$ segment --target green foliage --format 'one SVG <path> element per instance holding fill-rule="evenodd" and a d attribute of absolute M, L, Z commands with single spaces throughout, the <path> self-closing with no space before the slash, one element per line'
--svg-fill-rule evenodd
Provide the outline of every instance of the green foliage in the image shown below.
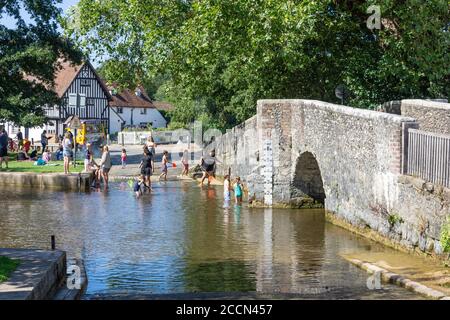
<path fill-rule="evenodd" d="M 20 263 L 21 262 L 17 260 L 13 260 L 6 257 L 0 256 L 0 283 L 6 281 L 12 272 L 17 268 Z"/>
<path fill-rule="evenodd" d="M 57 67 L 56 62 L 59 57 L 71 58 L 75 62 L 80 61 L 81 55 L 73 46 L 69 40 L 60 36 L 57 29 L 57 22 L 60 12 L 55 5 L 58 1 L 54 0 L 19 1 L 15 0 L 0 1 L 0 14 L 10 16 L 16 23 L 15 30 L 0 24 L 0 121 L 10 120 L 22 125 L 35 124 L 42 124 L 44 120 L 42 107 L 47 103 L 51 105 L 58 102 L 58 97 L 54 92 L 47 89 L 53 87 L 54 73 Z M 31 17 L 32 22 L 26 24 L 21 15 L 21 9 L 27 11 Z M 32 78 L 24 77 L 25 73 Z"/>
<path fill-rule="evenodd" d="M 441 234 L 440 241 L 444 252 L 450 252 L 450 217 L 448 217 L 446 222 L 443 225 L 441 229 Z"/>
<path fill-rule="evenodd" d="M 175 106 L 172 116 L 174 121 L 185 123 L 201 117 L 220 127 L 230 127 L 255 114 L 257 98 L 303 98 L 338 102 L 334 94 L 335 86 L 345 83 L 351 92 L 348 103 L 353 106 L 369 108 L 389 100 L 407 98 L 432 98 L 449 97 L 449 33 L 443 30 L 448 27 L 448 4 L 446 0 L 419 1 L 415 0 L 396 1 L 388 0 L 353 1 L 233 0 L 217 1 L 213 0 L 195 1 L 166 0 L 130 1 L 122 0 L 110 1 L 82 0 L 68 15 L 64 24 L 67 34 L 78 41 L 87 52 L 114 59 L 119 66 L 125 61 L 133 73 L 151 78 L 159 74 L 167 74 L 169 79 L 157 93 L 163 92 Z M 366 28 L 367 9 L 373 3 L 382 8 L 383 29 L 373 31 Z M 128 78 L 123 74 L 116 79 Z"/>
<path fill-rule="evenodd" d="M 388 217 L 388 222 L 391 227 L 395 226 L 396 224 L 400 224 L 404 222 L 404 220 L 397 214 L 390 214 Z"/>

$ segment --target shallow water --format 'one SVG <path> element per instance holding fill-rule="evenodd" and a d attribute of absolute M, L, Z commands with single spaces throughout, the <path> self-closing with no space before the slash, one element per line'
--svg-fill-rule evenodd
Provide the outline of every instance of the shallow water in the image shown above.
<path fill-rule="evenodd" d="M 89 281 L 87 294 L 88 298 L 149 294 L 170 294 L 204 292 L 255 292 L 265 294 L 288 294 L 295 297 L 315 298 L 376 299 L 408 299 L 420 297 L 404 289 L 390 285 L 383 285 L 383 290 L 368 290 L 366 284 L 368 274 L 342 259 L 341 254 L 360 252 L 393 252 L 392 250 L 364 239 L 326 222 L 323 210 L 297 210 L 255 209 L 244 206 L 223 208 L 222 188 L 201 188 L 191 182 L 169 182 L 154 185 L 154 193 L 136 199 L 126 182 L 112 184 L 108 192 L 75 193 L 51 192 L 23 189 L 0 188 L 0 247 L 49 248 L 51 235 L 56 234 L 57 249 L 67 250 L 69 257 L 78 257 L 84 259 Z"/>

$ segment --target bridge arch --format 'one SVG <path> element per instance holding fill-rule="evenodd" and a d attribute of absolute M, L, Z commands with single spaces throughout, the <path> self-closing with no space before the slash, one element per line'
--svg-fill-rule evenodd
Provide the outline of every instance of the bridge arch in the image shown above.
<path fill-rule="evenodd" d="M 322 174 L 316 157 L 310 152 L 303 152 L 297 159 L 293 176 L 291 191 L 291 203 L 299 207 L 324 207 L 326 196 L 323 185 Z"/>

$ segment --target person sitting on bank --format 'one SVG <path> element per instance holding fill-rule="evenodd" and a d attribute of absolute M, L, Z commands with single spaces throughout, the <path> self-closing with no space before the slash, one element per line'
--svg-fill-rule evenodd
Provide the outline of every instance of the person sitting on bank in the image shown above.
<path fill-rule="evenodd" d="M 63 160 L 63 146 L 60 142 L 58 149 L 56 153 L 56 160 L 58 161 Z"/>
<path fill-rule="evenodd" d="M 29 160 L 36 161 L 38 157 L 38 149 L 40 148 L 34 148 L 31 152 L 29 156 Z"/>
<path fill-rule="evenodd" d="M 51 152 L 50 154 L 49 150 L 47 146 L 42 155 L 42 159 L 45 163 L 49 163 L 51 160 Z"/>
<path fill-rule="evenodd" d="M 29 160 L 30 157 L 29 157 L 27 153 L 24 149 L 25 148 L 21 148 L 21 150 L 20 148 L 17 154 L 17 161 L 24 161 Z"/>
<path fill-rule="evenodd" d="M 23 150 L 28 154 L 29 151 L 31 147 L 31 141 L 27 139 L 24 139 L 23 144 Z"/>

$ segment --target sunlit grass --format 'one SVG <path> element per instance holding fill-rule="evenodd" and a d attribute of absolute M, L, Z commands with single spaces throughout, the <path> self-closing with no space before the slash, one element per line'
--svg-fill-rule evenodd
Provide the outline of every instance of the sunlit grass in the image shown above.
<path fill-rule="evenodd" d="M 10 161 L 8 163 L 8 170 L 3 162 L 3 167 L 0 172 L 20 172 L 43 173 L 63 173 L 64 171 L 63 161 L 50 161 L 49 164 L 51 165 L 46 165 L 40 166 L 34 165 L 35 161 L 16 161 L 16 154 L 9 154 Z M 77 167 L 70 166 L 70 173 L 77 173 L 83 171 L 84 167 L 80 161 L 77 161 Z"/>
<path fill-rule="evenodd" d="M 16 260 L 8 259 L 10 258 L 0 256 L 0 283 L 6 281 L 9 277 L 12 272 L 17 268 L 20 263 L 20 261 Z"/>

